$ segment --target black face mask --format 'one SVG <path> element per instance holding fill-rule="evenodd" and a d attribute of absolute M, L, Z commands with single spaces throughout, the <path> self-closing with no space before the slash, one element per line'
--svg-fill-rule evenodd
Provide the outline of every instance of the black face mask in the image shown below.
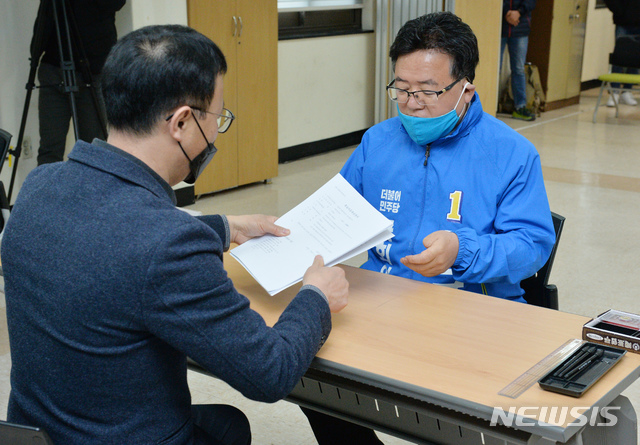
<path fill-rule="evenodd" d="M 210 162 L 217 151 L 217 149 L 214 144 L 209 142 L 197 120 L 193 114 L 193 117 L 201 133 L 207 144 L 207 147 L 198 155 L 192 160 L 188 156 L 180 143 L 178 143 L 183 153 L 189 162 L 190 173 L 188 175 L 184 180 L 187 184 L 194 184 L 196 180 Z"/>

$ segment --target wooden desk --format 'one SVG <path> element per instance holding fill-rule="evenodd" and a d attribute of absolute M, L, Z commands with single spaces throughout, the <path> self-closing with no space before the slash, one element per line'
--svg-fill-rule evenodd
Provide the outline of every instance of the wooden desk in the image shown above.
<path fill-rule="evenodd" d="M 489 425 L 495 406 L 508 411 L 510 407 L 605 407 L 640 375 L 640 355 L 629 353 L 598 382 L 579 399 L 541 390 L 537 383 L 515 399 L 497 394 L 504 388 L 567 341 L 581 338 L 581 328 L 588 318 L 368 271 L 341 265 L 350 283 L 350 304 L 333 318 L 333 327 L 330 337 L 318 354 L 307 374 L 288 398 L 292 401 L 412 440 L 443 440 L 437 443 L 528 443 L 532 435 L 564 443 L 583 428 L 571 425 L 577 418 L 570 414 L 562 425 L 551 425 L 538 421 L 539 411 L 527 410 L 527 424 L 516 429 Z M 237 289 L 251 300 L 251 306 L 272 326 L 300 287 L 295 286 L 272 297 L 228 254 L 224 264 Z"/>

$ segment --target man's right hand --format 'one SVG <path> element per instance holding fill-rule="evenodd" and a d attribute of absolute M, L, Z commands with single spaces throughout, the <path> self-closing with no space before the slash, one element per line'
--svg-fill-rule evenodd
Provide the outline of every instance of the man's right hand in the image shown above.
<path fill-rule="evenodd" d="M 317 255 L 314 260 L 313 264 L 307 270 L 303 278 L 303 285 L 313 285 L 322 291 L 327 298 L 331 312 L 334 313 L 338 312 L 346 306 L 348 301 L 348 292 L 349 284 L 345 276 L 344 270 L 338 267 L 325 267 L 322 256 Z"/>

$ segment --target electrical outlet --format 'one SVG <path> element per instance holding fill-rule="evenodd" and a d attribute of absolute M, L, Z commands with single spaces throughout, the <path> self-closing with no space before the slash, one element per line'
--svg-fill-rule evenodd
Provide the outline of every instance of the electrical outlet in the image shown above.
<path fill-rule="evenodd" d="M 33 156 L 32 145 L 30 136 L 26 136 L 23 140 L 22 145 L 22 154 L 25 159 L 29 159 Z"/>

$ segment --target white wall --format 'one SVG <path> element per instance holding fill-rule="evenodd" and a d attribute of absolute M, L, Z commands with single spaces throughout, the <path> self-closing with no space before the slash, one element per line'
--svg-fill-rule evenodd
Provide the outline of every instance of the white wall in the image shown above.
<path fill-rule="evenodd" d="M 145 26 L 157 24 L 176 24 L 187 25 L 187 11 L 186 0 L 127 0 L 125 7 L 118 13 L 117 20 L 118 31 L 120 35 Z"/>
<path fill-rule="evenodd" d="M 39 5 L 39 0 L 0 0 L 0 46 L 1 50 L 0 71 L 0 127 L 13 135 L 12 146 L 17 143 L 18 135 L 27 91 L 25 87 L 27 83 L 30 70 L 29 50 L 33 30 L 33 26 Z M 33 151 L 37 152 L 38 140 L 37 101 L 38 93 L 34 90 L 28 113 L 28 118 L 24 136 L 31 138 Z M 27 173 L 36 166 L 35 153 L 29 160 L 22 156 L 19 161 L 19 167 L 15 180 L 13 199 L 17 195 L 17 191 Z M 8 193 L 9 185 L 13 164 L 5 161 L 0 178 Z"/>
<path fill-rule="evenodd" d="M 585 46 L 581 78 L 582 82 L 596 79 L 600 75 L 608 72 L 609 66 L 608 60 L 609 53 L 613 51 L 615 40 L 615 27 L 612 20 L 612 14 L 607 8 L 595 9 L 595 0 L 589 0 L 585 40 Z"/>
<path fill-rule="evenodd" d="M 375 67 L 375 33 L 361 34 L 280 41 L 278 45 L 278 120 L 279 148 L 284 148 L 337 136 L 368 128 L 373 125 L 374 109 L 374 88 L 379 87 L 374 85 Z"/>

